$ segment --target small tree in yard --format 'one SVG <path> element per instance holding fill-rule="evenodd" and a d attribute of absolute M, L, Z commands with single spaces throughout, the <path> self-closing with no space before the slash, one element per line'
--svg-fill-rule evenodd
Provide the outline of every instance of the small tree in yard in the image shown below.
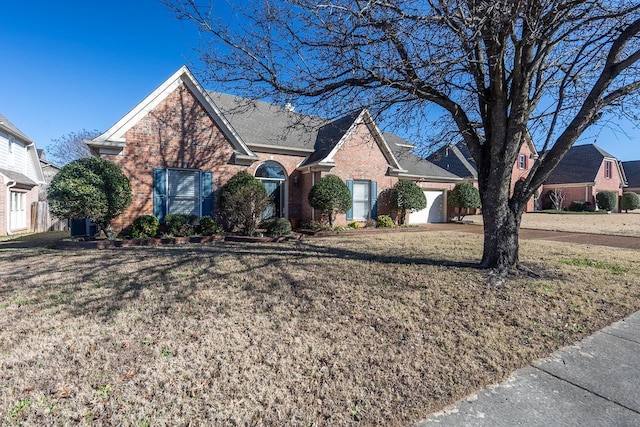
<path fill-rule="evenodd" d="M 602 210 L 611 211 L 615 209 L 617 205 L 617 195 L 615 192 L 607 191 L 601 191 L 596 194 L 596 199 L 598 208 Z"/>
<path fill-rule="evenodd" d="M 352 206 L 352 198 L 348 187 L 340 178 L 334 175 L 326 175 L 317 182 L 312 188 L 308 196 L 309 203 L 313 208 L 318 209 L 322 212 L 322 216 L 328 220 L 330 226 L 332 226 L 336 213 L 346 213 Z"/>
<path fill-rule="evenodd" d="M 64 166 L 52 180 L 48 189 L 48 197 L 51 213 L 60 218 L 75 220 L 88 218 L 99 226 L 109 238 L 113 237 L 113 231 L 110 226 L 111 220 L 121 214 L 129 205 L 132 199 L 130 183 L 128 179 L 116 165 L 106 160 L 96 157 L 90 157 L 76 160 Z"/>
<path fill-rule="evenodd" d="M 220 198 L 220 203 L 221 215 L 231 229 L 238 228 L 243 235 L 253 235 L 262 219 L 262 214 L 269 204 L 269 198 L 265 189 L 261 182 L 246 172 L 240 172 L 229 180 L 221 189 Z"/>
<path fill-rule="evenodd" d="M 554 210 L 558 210 L 559 211 L 563 209 L 565 198 L 564 193 L 559 189 L 554 189 L 548 191 L 547 195 L 552 205 Z"/>
<path fill-rule="evenodd" d="M 454 185 L 454 189 L 448 192 L 447 205 L 458 209 L 458 221 L 462 220 L 463 216 L 462 209 L 477 209 L 481 207 L 481 202 L 479 192 L 471 183 L 465 182 Z"/>
<path fill-rule="evenodd" d="M 407 212 L 414 212 L 426 208 L 426 198 L 423 191 L 414 181 L 406 179 L 400 179 L 395 185 L 392 190 L 390 200 L 393 209 L 397 209 L 400 213 L 399 218 L 399 225 L 405 224 Z"/>
<path fill-rule="evenodd" d="M 624 192 L 621 199 L 620 206 L 621 210 L 625 210 L 626 214 L 630 210 L 634 210 L 640 207 L 640 198 L 637 193 L 631 192 Z"/>

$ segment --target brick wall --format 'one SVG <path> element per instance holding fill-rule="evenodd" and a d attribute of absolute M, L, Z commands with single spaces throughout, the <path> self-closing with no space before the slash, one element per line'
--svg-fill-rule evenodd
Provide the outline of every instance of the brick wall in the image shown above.
<path fill-rule="evenodd" d="M 3 176 L 0 176 L 0 235 L 7 235 L 7 214 L 8 216 L 7 207 L 8 202 L 7 199 L 7 190 L 5 185 Z"/>
<path fill-rule="evenodd" d="M 121 155 L 101 155 L 106 159 L 116 163 L 130 180 L 132 189 L 133 201 L 127 211 L 113 222 L 114 229 L 118 231 L 131 224 L 135 217 L 145 214 L 153 214 L 153 168 L 174 168 L 197 169 L 213 172 L 216 206 L 220 188 L 230 177 L 247 167 L 232 165 L 233 147 L 206 111 L 193 95 L 184 85 L 181 85 L 126 133 L 126 147 Z"/>
<path fill-rule="evenodd" d="M 387 175 L 388 163 L 384 155 L 377 144 L 368 128 L 365 124 L 358 124 L 350 133 L 334 157 L 335 167 L 329 172 L 338 176 L 344 181 L 351 180 L 368 180 L 377 182 L 378 195 L 393 187 L 399 178 Z M 346 214 L 339 214 L 336 218 L 336 225 L 346 225 Z M 389 208 L 382 203 L 378 203 L 378 214 L 389 214 Z"/>

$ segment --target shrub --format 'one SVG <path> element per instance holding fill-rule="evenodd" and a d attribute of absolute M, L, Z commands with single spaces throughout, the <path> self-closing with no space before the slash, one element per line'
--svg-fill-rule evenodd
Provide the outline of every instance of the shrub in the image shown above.
<path fill-rule="evenodd" d="M 231 230 L 238 229 L 243 235 L 253 235 L 259 224 L 262 220 L 262 214 L 267 207 L 270 200 L 264 187 L 261 182 L 246 172 L 240 172 L 234 176 L 221 188 L 220 201 L 221 215 Z"/>
<path fill-rule="evenodd" d="M 174 214 L 170 214 L 165 217 L 167 232 L 174 236 L 191 236 L 195 234 L 195 225 L 198 219 L 196 215 Z"/>
<path fill-rule="evenodd" d="M 110 226 L 111 220 L 122 214 L 132 201 L 130 182 L 120 169 L 113 163 L 97 157 L 90 157 L 76 160 L 64 166 L 52 180 L 48 189 L 48 200 L 52 214 L 60 218 L 76 220 L 88 218 L 95 223 L 111 238 L 114 234 Z"/>
<path fill-rule="evenodd" d="M 151 215 L 141 215 L 134 219 L 131 229 L 131 236 L 134 238 L 142 238 L 153 237 L 157 234 L 159 225 L 159 221 L 155 216 Z"/>
<path fill-rule="evenodd" d="M 447 205 L 458 209 L 458 221 L 463 219 L 462 209 L 477 209 L 481 207 L 481 201 L 478 189 L 474 187 L 471 183 L 465 182 L 454 185 L 454 189 L 449 191 L 447 195 Z"/>
<path fill-rule="evenodd" d="M 609 211 L 614 211 L 617 205 L 617 193 L 610 191 L 601 191 L 596 194 L 596 199 L 598 208 L 604 210 Z"/>
<path fill-rule="evenodd" d="M 357 229 L 361 228 L 361 226 L 359 222 L 357 221 L 352 221 L 347 224 L 347 226 L 348 228 Z"/>
<path fill-rule="evenodd" d="M 624 211 L 628 213 L 629 210 L 634 210 L 640 207 L 640 198 L 637 193 L 631 192 L 624 192 L 621 199 L 620 206 L 621 210 L 626 210 Z"/>
<path fill-rule="evenodd" d="M 275 218 L 267 221 L 266 224 L 266 232 L 268 236 L 275 237 L 287 236 L 292 233 L 292 229 L 291 224 L 289 220 L 285 218 Z"/>
<path fill-rule="evenodd" d="M 575 212 L 581 212 L 585 211 L 585 202 L 583 201 L 575 200 L 570 203 L 570 204 L 567 209 L 570 211 Z"/>
<path fill-rule="evenodd" d="M 218 224 L 215 219 L 210 216 L 204 216 L 200 218 L 198 227 L 200 235 L 207 236 L 211 236 L 220 233 L 220 228 Z"/>
<path fill-rule="evenodd" d="M 376 220 L 372 218 L 368 218 L 365 223 L 365 227 L 368 228 L 376 228 L 377 226 L 377 222 Z"/>
<path fill-rule="evenodd" d="M 323 217 L 328 219 L 329 224 L 331 227 L 336 213 L 344 213 L 352 207 L 352 197 L 348 187 L 340 178 L 334 175 L 326 175 L 319 180 L 312 188 L 308 196 L 309 203 L 314 208 L 319 209 L 322 213 Z"/>
<path fill-rule="evenodd" d="M 401 225 L 405 224 L 407 212 L 415 212 L 426 208 L 427 202 L 423 191 L 414 181 L 406 179 L 400 179 L 394 186 L 391 193 L 390 198 L 391 205 L 393 209 L 396 209 L 400 212 L 399 217 L 399 224 Z"/>
<path fill-rule="evenodd" d="M 377 223 L 376 227 L 379 228 L 390 228 L 395 226 L 395 225 L 391 217 L 387 215 L 379 215 L 377 219 Z"/>

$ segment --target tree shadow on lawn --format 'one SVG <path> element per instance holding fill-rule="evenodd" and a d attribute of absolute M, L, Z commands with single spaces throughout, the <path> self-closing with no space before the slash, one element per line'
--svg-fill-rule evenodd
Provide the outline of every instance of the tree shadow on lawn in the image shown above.
<path fill-rule="evenodd" d="M 0 301 L 10 301 L 19 293 L 23 299 L 19 304 L 38 306 L 38 309 L 52 309 L 65 304 L 72 316 L 94 316 L 104 321 L 110 321 L 123 308 L 139 300 L 146 289 L 162 291 L 165 310 L 175 302 L 182 302 L 194 296 L 202 281 L 224 284 L 240 275 L 248 275 L 271 285 L 267 288 L 254 288 L 249 280 L 242 284 L 244 290 L 257 296 L 265 292 L 287 292 L 299 298 L 301 304 L 308 303 L 309 295 L 302 291 L 309 286 L 304 280 L 280 268 L 276 278 L 272 268 L 287 264 L 303 262 L 316 259 L 338 259 L 402 265 L 430 265 L 457 268 L 478 268 L 475 263 L 407 256 L 382 255 L 329 246 L 298 242 L 290 244 L 219 243 L 199 246 L 193 245 L 157 248 L 122 248 L 102 250 L 50 251 L 35 253 L 27 260 L 18 261 L 19 253 L 0 253 L 0 264 L 3 275 L 0 285 Z M 229 257 L 236 261 L 232 269 L 224 271 L 215 266 L 218 261 Z M 405 287 L 412 287 L 416 284 L 406 283 Z"/>

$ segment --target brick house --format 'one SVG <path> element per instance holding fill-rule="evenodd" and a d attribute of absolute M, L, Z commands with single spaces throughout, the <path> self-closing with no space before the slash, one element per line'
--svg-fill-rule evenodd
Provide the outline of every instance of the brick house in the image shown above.
<path fill-rule="evenodd" d="M 45 181 L 36 150 L 34 142 L 5 117 L 0 114 L 0 235 L 4 235 L 28 231 L 33 228 L 31 206 L 38 201 L 39 188 Z"/>
<path fill-rule="evenodd" d="M 477 188 L 477 167 L 473 158 L 465 143 L 461 142 L 456 144 L 447 144 L 426 158 L 436 165 L 460 177 L 465 181 L 473 183 Z M 516 161 L 513 166 L 511 182 L 513 187 L 518 180 L 527 176 L 530 171 L 534 161 L 539 156 L 531 139 L 527 137 L 521 147 Z M 535 198 L 533 196 L 528 202 L 524 212 L 531 212 L 535 210 Z"/>
<path fill-rule="evenodd" d="M 543 185 L 543 197 L 547 198 L 548 192 L 556 190 L 561 192 L 564 197 L 563 207 L 566 208 L 574 201 L 588 202 L 593 209 L 597 209 L 595 195 L 601 191 L 613 191 L 620 197 L 627 184 L 621 162 L 613 156 L 594 144 L 585 145 L 573 146 L 550 175 Z M 543 204 L 549 204 L 546 200 Z"/>
<path fill-rule="evenodd" d="M 625 188 L 625 191 L 630 191 L 635 193 L 640 194 L 640 160 L 636 160 L 634 161 L 628 161 L 622 162 L 622 168 L 624 173 L 627 180 L 627 188 Z"/>
<path fill-rule="evenodd" d="M 134 200 L 127 211 L 113 222 L 114 229 L 120 230 L 131 224 L 134 218 L 143 214 L 153 214 L 162 220 L 169 213 L 192 213 L 198 215 L 216 215 L 219 190 L 231 177 L 241 171 L 246 171 L 262 181 L 273 201 L 265 216 L 289 218 L 294 225 L 320 218 L 307 202 L 307 195 L 317 180 L 329 173 L 337 175 L 346 182 L 352 192 L 353 208 L 347 213 L 336 217 L 336 224 L 345 224 L 350 220 L 362 221 L 390 211 L 387 205 L 377 200 L 401 178 L 413 179 L 424 189 L 430 203 L 424 211 L 413 216 L 413 223 L 446 221 L 446 193 L 460 178 L 413 154 L 411 145 L 399 137 L 382 133 L 367 110 L 363 109 L 336 120 L 328 120 L 296 113 L 292 108 L 206 91 L 186 67 L 182 67 L 107 131 L 87 143 L 93 153 L 118 165 L 130 180 Z"/>

